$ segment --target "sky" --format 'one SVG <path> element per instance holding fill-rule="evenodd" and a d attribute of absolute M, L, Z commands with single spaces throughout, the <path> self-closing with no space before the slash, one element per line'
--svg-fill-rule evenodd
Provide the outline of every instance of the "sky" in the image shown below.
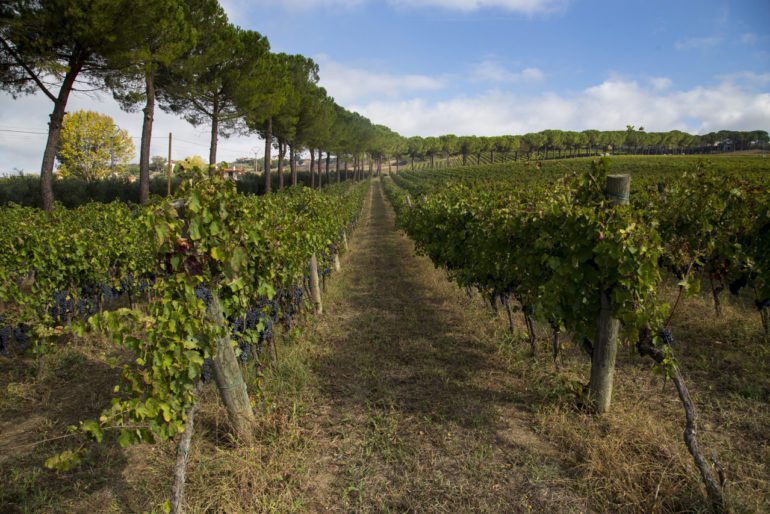
<path fill-rule="evenodd" d="M 338 103 L 406 136 L 518 134 L 549 129 L 576 130 L 622 130 L 629 124 L 651 131 L 683 130 L 694 134 L 720 130 L 770 130 L 770 2 L 766 0 L 380 0 L 220 0 L 232 23 L 266 34 L 274 51 L 307 55 L 320 65 L 321 84 Z M 39 171 L 51 102 L 41 94 L 15 99 L 0 92 L 0 174 L 21 170 L 34 173 Z M 174 132 L 173 159 L 208 154 L 208 126 L 194 127 L 180 119 L 158 111 L 153 130 L 152 154 L 166 155 L 168 132 Z M 124 113 L 107 93 L 79 93 L 71 98 L 68 111 L 86 108 L 110 115 L 139 142 L 142 112 Z M 255 135 L 220 140 L 219 161 L 264 154 L 263 144 Z"/>

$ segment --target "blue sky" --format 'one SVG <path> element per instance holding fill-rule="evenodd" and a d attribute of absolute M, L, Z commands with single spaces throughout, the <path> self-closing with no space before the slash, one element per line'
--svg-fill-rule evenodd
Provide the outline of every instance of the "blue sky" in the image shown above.
<path fill-rule="evenodd" d="M 722 129 L 770 130 L 770 2 L 766 0 L 727 1 L 653 0 L 384 0 L 220 0 L 235 24 L 260 31 L 269 38 L 273 50 L 308 55 L 320 64 L 321 83 L 340 104 L 406 135 L 522 133 L 547 129 L 623 129 L 627 123 L 651 130 L 679 129 L 699 133 Z M 44 131 L 50 105 L 40 96 L 15 101 L 0 94 L 0 129 L 8 126 Z M 43 136 L 31 134 L 13 136 L 0 131 L 0 172 L 16 168 L 35 170 L 39 165 Z M 195 154 L 206 155 L 207 127 L 196 128 L 162 113 L 156 117 L 155 136 L 172 131 L 179 140 L 173 157 Z M 70 110 L 85 107 L 108 113 L 134 136 L 140 135 L 141 114 L 122 112 L 106 95 L 74 96 Z M 262 152 L 257 136 L 232 138 L 220 144 L 222 160 Z M 165 142 L 158 140 L 152 152 L 162 154 Z"/>

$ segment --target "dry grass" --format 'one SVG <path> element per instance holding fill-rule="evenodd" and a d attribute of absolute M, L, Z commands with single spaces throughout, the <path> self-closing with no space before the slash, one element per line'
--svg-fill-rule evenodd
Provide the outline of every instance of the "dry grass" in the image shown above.
<path fill-rule="evenodd" d="M 504 318 L 451 284 L 426 259 L 413 256 L 413 244 L 393 229 L 393 216 L 377 185 L 373 190 L 369 219 L 358 229 L 340 274 L 327 286 L 324 317 L 305 319 L 298 330 L 280 335 L 278 366 L 250 370 L 250 386 L 258 412 L 258 445 L 244 449 L 231 441 L 225 413 L 212 387 L 205 391 L 196 429 L 188 475 L 187 512 L 698 512 L 707 510 L 699 480 L 682 440 L 683 415 L 672 387 L 650 372 L 650 364 L 626 350 L 619 357 L 613 413 L 598 420 L 581 409 L 582 384 L 588 380 L 588 358 L 567 342 L 562 369 L 556 372 L 543 343 L 541 355 L 530 358 L 523 333 L 508 334 Z M 94 339 L 73 341 L 45 358 L 39 370 L 33 361 L 0 360 L 0 512 L 132 512 L 157 510 L 169 495 L 175 448 L 172 443 L 121 449 L 111 442 L 87 447 L 82 465 L 67 474 L 43 469 L 44 458 L 73 444 L 67 438 L 32 444 L 64 434 L 67 425 L 95 414 L 107 403 L 118 373 L 105 364 L 111 349 Z M 718 452 L 728 478 L 728 497 L 734 512 L 770 512 L 770 411 L 769 346 L 761 342 L 759 318 L 739 300 L 725 299 L 725 318 L 716 321 L 710 300 L 705 296 L 686 300 L 675 320 L 676 349 L 702 418 L 701 443 Z"/>
<path fill-rule="evenodd" d="M 612 412 L 600 420 L 582 411 L 582 386 L 589 374 L 589 359 L 578 349 L 568 347 L 559 373 L 545 354 L 533 359 L 525 356 L 523 349 L 500 348 L 507 357 L 510 371 L 533 384 L 533 403 L 538 431 L 557 446 L 575 474 L 575 487 L 590 500 L 593 509 L 623 512 L 706 512 L 708 508 L 698 474 L 683 442 L 684 414 L 672 384 L 651 372 L 651 361 L 636 356 L 630 343 L 618 356 Z M 677 342 L 675 351 L 700 414 L 699 440 L 709 454 L 716 452 L 727 477 L 726 491 L 730 508 L 735 512 L 770 512 L 770 411 L 770 348 L 763 340 L 759 317 L 745 299 L 723 298 L 724 318 L 716 320 L 712 300 L 705 294 L 683 301 L 671 325 Z M 663 293 L 672 304 L 677 292 L 674 286 L 665 286 Z"/>

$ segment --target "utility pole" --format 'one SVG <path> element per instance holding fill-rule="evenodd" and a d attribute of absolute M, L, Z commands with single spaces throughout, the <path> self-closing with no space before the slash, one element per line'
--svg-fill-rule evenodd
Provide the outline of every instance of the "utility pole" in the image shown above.
<path fill-rule="evenodd" d="M 167 196 L 171 196 L 172 174 L 172 134 L 173 133 L 169 132 L 168 147 L 168 151 L 167 174 Z"/>

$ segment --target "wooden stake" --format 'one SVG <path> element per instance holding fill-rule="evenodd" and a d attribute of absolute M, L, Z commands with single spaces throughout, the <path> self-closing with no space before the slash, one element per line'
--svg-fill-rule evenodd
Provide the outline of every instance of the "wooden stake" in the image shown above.
<path fill-rule="evenodd" d="M 611 404 L 614 371 L 618 344 L 619 320 L 612 316 L 611 287 L 601 293 L 601 300 L 600 313 L 597 322 L 597 334 L 593 349 L 592 363 L 589 393 L 595 413 L 602 414 L 608 412 Z M 605 194 L 613 206 L 629 204 L 630 175 L 608 175 L 606 185 Z"/>
<path fill-rule="evenodd" d="M 227 411 L 229 420 L 233 427 L 236 437 L 245 444 L 252 445 L 255 439 L 254 432 L 255 419 L 247 389 L 230 337 L 226 335 L 216 340 L 216 352 L 213 359 L 215 379 L 219 392 Z M 214 323 L 224 325 L 225 321 L 218 298 L 212 294 L 212 300 L 207 314 Z"/>
<path fill-rule="evenodd" d="M 320 288 L 318 273 L 318 267 L 316 255 L 314 253 L 310 260 L 310 274 L 311 292 L 315 314 L 323 314 L 323 309 Z"/>
<path fill-rule="evenodd" d="M 174 482 L 172 490 L 171 503 L 171 512 L 174 514 L 181 514 L 184 510 L 184 493 L 187 467 L 189 460 L 189 455 L 194 428 L 194 417 L 199 407 L 198 397 L 202 388 L 202 381 L 196 385 L 194 395 L 196 400 L 187 415 L 187 420 L 185 424 L 185 430 L 180 441 L 178 442 L 176 461 L 174 472 Z"/>

